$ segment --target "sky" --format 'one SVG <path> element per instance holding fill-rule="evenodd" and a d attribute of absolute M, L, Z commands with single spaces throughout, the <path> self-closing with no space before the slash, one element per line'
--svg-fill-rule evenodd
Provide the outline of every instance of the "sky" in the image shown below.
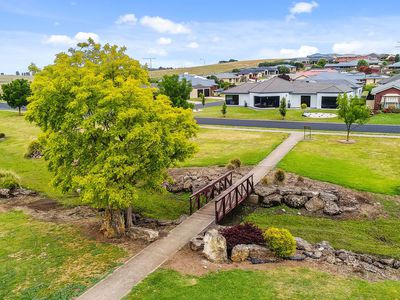
<path fill-rule="evenodd" d="M 146 58 L 153 58 L 152 67 L 181 67 L 215 63 L 221 60 L 301 57 L 318 52 L 323 53 L 400 53 L 400 48 L 396 48 L 400 41 L 400 0 L 379 0 L 348 1 L 340 0 L 270 1 L 180 0 L 44 0 L 0 0 L 0 71 L 9 74 L 26 71 L 30 62 L 34 62 L 41 67 L 52 63 L 55 54 L 64 51 L 89 37 L 102 44 L 109 43 L 127 47 L 128 54 L 143 63 L 149 62 Z"/>

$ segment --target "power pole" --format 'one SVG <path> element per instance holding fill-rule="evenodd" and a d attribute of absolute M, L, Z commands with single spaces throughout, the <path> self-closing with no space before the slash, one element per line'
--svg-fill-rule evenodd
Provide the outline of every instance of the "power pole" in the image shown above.
<path fill-rule="evenodd" d="M 150 61 L 149 62 L 149 68 L 151 69 L 152 68 L 152 64 L 153 60 L 157 59 L 153 57 L 148 57 L 146 58 L 142 58 L 142 59 Z"/>
<path fill-rule="evenodd" d="M 200 59 L 203 63 L 204 66 L 206 63 L 206 62 L 204 58 L 200 58 Z"/>

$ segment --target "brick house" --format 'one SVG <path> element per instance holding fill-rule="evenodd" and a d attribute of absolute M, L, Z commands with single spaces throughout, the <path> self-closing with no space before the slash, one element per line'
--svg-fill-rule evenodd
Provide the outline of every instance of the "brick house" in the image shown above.
<path fill-rule="evenodd" d="M 396 108 L 400 108 L 400 80 L 395 80 L 397 81 L 390 82 L 386 84 L 381 85 L 373 89 L 372 88 L 371 94 L 374 95 L 375 99 L 374 106 L 374 110 L 378 110 L 392 106 Z"/>

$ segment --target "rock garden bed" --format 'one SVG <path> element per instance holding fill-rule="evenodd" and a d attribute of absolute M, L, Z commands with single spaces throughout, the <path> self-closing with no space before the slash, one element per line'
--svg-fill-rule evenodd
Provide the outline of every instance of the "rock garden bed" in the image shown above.
<path fill-rule="evenodd" d="M 286 174 L 286 178 L 284 182 L 279 184 L 265 184 L 259 183 L 255 188 L 254 194 L 251 198 L 253 203 L 258 204 L 263 207 L 271 207 L 284 204 L 291 208 L 299 209 L 299 213 L 306 215 L 319 216 L 327 216 L 335 218 L 352 218 L 369 217 L 373 218 L 384 214 L 381 204 L 375 201 L 369 193 L 358 192 L 332 184 L 313 180 L 297 176 L 293 174 Z M 270 178 L 267 182 L 274 182 Z"/>

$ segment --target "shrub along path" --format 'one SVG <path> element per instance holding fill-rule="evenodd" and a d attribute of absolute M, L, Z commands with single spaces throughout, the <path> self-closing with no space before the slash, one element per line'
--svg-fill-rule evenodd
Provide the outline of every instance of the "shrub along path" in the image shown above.
<path fill-rule="evenodd" d="M 94 299 L 99 300 L 107 300 L 120 299 L 128 294 L 135 285 L 157 269 L 195 236 L 199 234 L 212 224 L 213 224 L 215 219 L 214 210 L 214 203 L 210 202 L 172 230 L 167 237 L 161 239 L 151 244 L 135 256 L 130 259 L 122 266 L 115 271 L 109 276 L 94 286 L 77 299 L 88 300 Z M 255 185 L 271 170 L 276 166 L 279 162 L 302 138 L 302 133 L 293 133 L 257 166 L 252 171 Z"/>

